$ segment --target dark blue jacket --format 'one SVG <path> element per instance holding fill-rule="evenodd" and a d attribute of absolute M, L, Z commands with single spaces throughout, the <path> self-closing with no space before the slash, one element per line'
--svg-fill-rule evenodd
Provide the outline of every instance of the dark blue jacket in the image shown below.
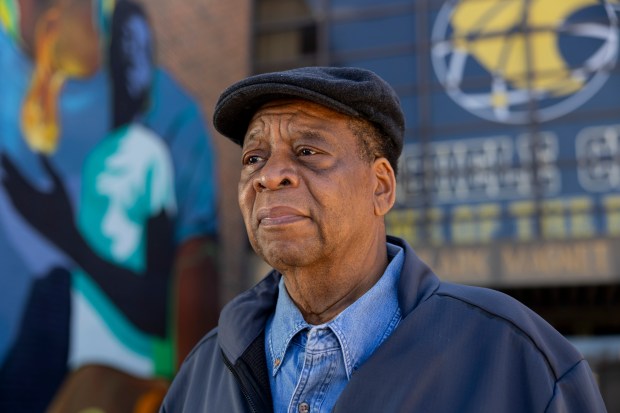
<path fill-rule="evenodd" d="M 570 343 L 540 317 L 512 298 L 493 290 L 441 282 L 404 241 L 390 237 L 389 241 L 403 247 L 406 255 L 399 286 L 399 298 L 403 319 L 394 332 L 352 377 L 334 407 L 334 412 L 495 413 L 598 413 L 606 410 L 588 364 Z M 264 349 L 264 326 L 276 303 L 279 274 L 273 271 L 255 287 L 234 299 L 222 311 L 218 328 L 206 335 L 184 362 L 165 399 L 161 411 L 166 413 L 199 412 L 271 412 L 272 408 Z"/>

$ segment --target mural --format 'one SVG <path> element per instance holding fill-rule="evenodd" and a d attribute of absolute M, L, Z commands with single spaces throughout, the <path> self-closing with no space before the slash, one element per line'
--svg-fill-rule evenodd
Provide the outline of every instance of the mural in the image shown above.
<path fill-rule="evenodd" d="M 135 379 L 166 378 L 174 373 L 179 338 L 174 319 L 178 290 L 179 262 L 201 260 L 211 280 L 215 280 L 212 252 L 216 233 L 216 181 L 213 154 L 199 108 L 166 71 L 155 63 L 153 39 L 147 16 L 138 4 L 125 0 L 1 0 L 0 9 L 0 263 L 0 410 L 16 412 L 44 412 L 70 371 L 99 364 Z M 210 298 L 216 297 L 215 285 L 211 285 Z"/>

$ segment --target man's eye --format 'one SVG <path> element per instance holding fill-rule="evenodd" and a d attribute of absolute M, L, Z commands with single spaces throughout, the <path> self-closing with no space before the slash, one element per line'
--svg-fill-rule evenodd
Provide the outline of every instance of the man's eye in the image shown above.
<path fill-rule="evenodd" d="M 316 154 L 316 151 L 313 150 L 308 148 L 302 148 L 299 152 L 300 155 L 303 156 L 308 156 Z"/>
<path fill-rule="evenodd" d="M 260 156 L 254 155 L 246 157 L 244 164 L 250 165 L 258 163 L 260 160 L 261 159 Z"/>

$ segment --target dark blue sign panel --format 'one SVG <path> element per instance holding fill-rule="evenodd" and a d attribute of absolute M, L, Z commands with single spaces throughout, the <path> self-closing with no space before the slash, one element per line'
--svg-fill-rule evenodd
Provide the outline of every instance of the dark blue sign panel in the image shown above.
<path fill-rule="evenodd" d="M 377 16 L 373 25 L 384 29 L 372 33 L 385 52 L 377 59 L 361 55 L 351 40 L 368 38 L 369 32 L 350 34 L 333 40 L 334 51 L 341 63 L 367 67 L 386 77 L 399 92 L 407 117 L 407 139 L 399 167 L 397 206 L 388 217 L 389 232 L 406 237 L 447 279 L 488 284 L 591 282 L 620 279 L 620 267 L 614 258 L 614 243 L 620 234 L 620 133 L 619 2 L 587 0 L 553 1 L 450 0 L 417 3 L 395 17 Z M 516 265 L 523 260 L 531 265 Z"/>

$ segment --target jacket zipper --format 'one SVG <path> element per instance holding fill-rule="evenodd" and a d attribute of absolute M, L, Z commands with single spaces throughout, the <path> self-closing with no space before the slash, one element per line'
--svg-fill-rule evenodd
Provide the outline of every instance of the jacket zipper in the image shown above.
<path fill-rule="evenodd" d="M 222 356 L 225 364 L 232 374 L 236 381 L 239 386 L 241 392 L 248 403 L 252 412 L 255 413 L 260 413 L 253 399 L 247 390 L 241 378 L 239 373 L 228 359 L 222 351 Z"/>

